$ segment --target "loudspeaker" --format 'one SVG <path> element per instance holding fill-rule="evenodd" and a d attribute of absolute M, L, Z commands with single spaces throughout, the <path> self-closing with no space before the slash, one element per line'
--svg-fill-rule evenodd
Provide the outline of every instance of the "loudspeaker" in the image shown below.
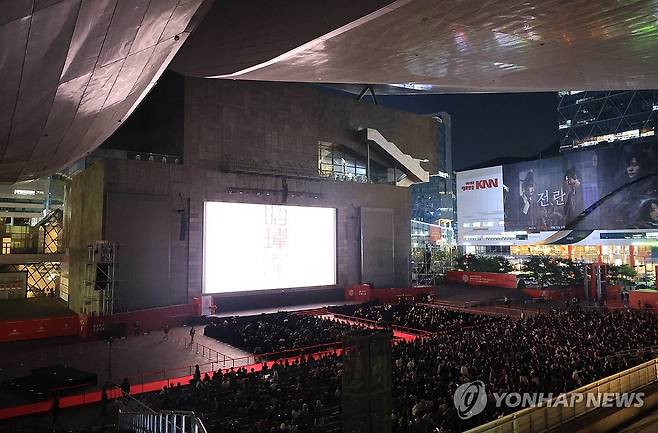
<path fill-rule="evenodd" d="M 286 178 L 283 178 L 282 181 L 282 203 L 286 203 L 288 198 L 288 195 L 289 191 L 287 182 Z"/>
<path fill-rule="evenodd" d="M 95 282 L 94 287 L 95 290 L 104 290 L 107 288 L 109 277 L 109 268 L 110 264 L 104 263 L 98 263 L 96 266 Z"/>

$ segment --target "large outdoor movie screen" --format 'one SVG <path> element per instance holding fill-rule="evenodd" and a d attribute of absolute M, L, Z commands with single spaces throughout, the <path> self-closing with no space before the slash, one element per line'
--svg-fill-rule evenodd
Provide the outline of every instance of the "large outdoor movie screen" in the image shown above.
<path fill-rule="evenodd" d="M 336 285 L 336 209 L 329 208 L 215 202 L 206 202 L 204 213 L 204 294 Z"/>
<path fill-rule="evenodd" d="M 570 229 L 592 230 L 599 229 L 658 229 L 658 145 L 633 144 L 626 146 L 567 154 L 559 157 L 507 165 L 503 166 L 505 230 L 520 230 L 543 231 Z"/>

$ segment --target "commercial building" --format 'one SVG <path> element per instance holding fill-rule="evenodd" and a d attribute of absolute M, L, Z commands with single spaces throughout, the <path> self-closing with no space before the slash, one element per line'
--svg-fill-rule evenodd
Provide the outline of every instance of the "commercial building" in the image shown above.
<path fill-rule="evenodd" d="M 415 221 L 438 225 L 446 226 L 446 220 L 454 221 L 455 214 L 454 174 L 452 166 L 452 137 L 451 118 L 449 114 L 443 112 L 430 116 L 437 121 L 439 131 L 437 143 L 437 155 L 438 167 L 436 173 L 430 173 L 430 182 L 417 184 L 411 186 L 411 217 Z M 441 225 L 439 220 L 443 220 Z"/>
<path fill-rule="evenodd" d="M 626 90 L 622 91 L 559 91 L 560 100 L 558 105 L 560 140 L 560 152 L 567 152 L 575 151 L 594 146 L 604 146 L 636 142 L 656 142 L 655 132 L 656 114 L 658 110 L 658 90 Z"/>
<path fill-rule="evenodd" d="M 611 148 L 599 147 L 586 151 L 566 153 L 562 156 L 457 172 L 457 200 L 459 220 L 459 242 L 467 252 L 478 252 L 504 254 L 521 257 L 543 254 L 599 263 L 626 264 L 636 267 L 639 273 L 654 274 L 658 259 L 658 166 L 655 162 L 658 155 L 658 146 L 643 142 L 631 142 Z"/>

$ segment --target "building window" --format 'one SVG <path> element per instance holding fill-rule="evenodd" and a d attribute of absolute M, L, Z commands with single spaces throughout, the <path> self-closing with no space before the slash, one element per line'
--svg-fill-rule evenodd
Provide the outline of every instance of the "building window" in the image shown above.
<path fill-rule="evenodd" d="M 12 243 L 11 238 L 2 238 L 2 254 L 11 254 L 11 245 Z"/>
<path fill-rule="evenodd" d="M 328 142 L 319 142 L 318 149 L 318 172 L 320 176 L 333 178 L 334 180 L 367 182 L 366 162 L 346 152 L 338 146 Z"/>

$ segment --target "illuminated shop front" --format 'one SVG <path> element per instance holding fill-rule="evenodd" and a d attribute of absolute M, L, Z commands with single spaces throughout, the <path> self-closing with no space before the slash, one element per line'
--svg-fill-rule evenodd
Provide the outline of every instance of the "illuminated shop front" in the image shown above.
<path fill-rule="evenodd" d="M 625 245 L 496 245 L 492 246 L 480 245 L 462 247 L 464 253 L 468 253 L 484 255 L 500 255 L 508 257 L 513 264 L 520 265 L 528 256 L 544 255 L 552 257 L 559 257 L 585 263 L 604 263 L 618 265 L 626 264 L 635 268 L 639 276 L 646 276 L 655 278 L 655 270 L 658 265 L 658 244 L 647 244 Z"/>
<path fill-rule="evenodd" d="M 533 255 L 545 255 L 555 257 L 569 258 L 575 261 L 591 263 L 604 263 L 618 265 L 626 264 L 635 268 L 639 275 L 655 275 L 655 266 L 658 266 L 658 245 L 638 245 L 513 245 L 509 247 L 509 255 L 516 258 L 522 258 Z"/>

